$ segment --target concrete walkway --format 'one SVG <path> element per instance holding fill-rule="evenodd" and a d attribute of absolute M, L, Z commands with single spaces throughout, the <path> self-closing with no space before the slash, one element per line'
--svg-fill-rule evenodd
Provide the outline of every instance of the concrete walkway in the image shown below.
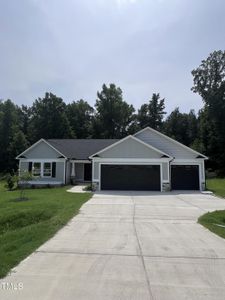
<path fill-rule="evenodd" d="M 197 217 L 208 211 L 219 209 L 225 209 L 225 201 L 210 195 L 205 195 L 198 193 L 171 193 L 167 194 L 157 193 L 112 193 L 97 193 L 82 207 L 79 215 L 72 219 L 70 223 L 61 230 L 50 240 L 24 261 L 6 278 L 2 282 L 13 283 L 16 287 L 21 282 L 24 288 L 20 290 L 0 290 L 0 299 L 33 300 L 62 300 L 82 299 L 101 300 L 134 299 L 181 300 L 186 299 L 225 300 L 225 241 L 196 223 Z"/>
<path fill-rule="evenodd" d="M 67 192 L 76 193 L 85 193 L 89 192 L 90 194 L 90 191 L 85 191 L 85 187 L 89 185 L 87 184 L 78 184 L 68 189 Z"/>

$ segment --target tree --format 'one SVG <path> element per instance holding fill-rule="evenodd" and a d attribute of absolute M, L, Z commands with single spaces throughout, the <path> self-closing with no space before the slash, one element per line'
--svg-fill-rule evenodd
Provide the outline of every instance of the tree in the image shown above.
<path fill-rule="evenodd" d="M 211 160 L 214 164 L 214 167 L 219 169 L 219 172 L 224 175 L 225 173 L 225 126 L 225 51 L 215 51 L 211 53 L 207 59 L 202 61 L 199 67 L 193 70 L 192 72 L 194 84 L 192 88 L 192 91 L 199 94 L 201 96 L 204 103 L 204 122 L 201 124 L 205 126 L 209 129 L 210 143 L 208 141 L 204 148 L 207 148 L 208 154 Z M 204 139 L 203 143 L 207 142 Z"/>
<path fill-rule="evenodd" d="M 14 136 L 18 130 L 18 123 L 17 106 L 10 100 L 8 100 L 4 102 L 1 102 L 0 109 L 0 172 L 1 172 L 5 171 L 10 172 L 13 167 L 15 167 L 15 161 L 10 150 L 10 146 Z"/>
<path fill-rule="evenodd" d="M 127 133 L 132 122 L 133 118 L 134 109 L 132 105 L 130 105 L 123 100 L 122 94 L 122 90 L 114 84 L 110 84 L 108 88 L 104 83 L 102 89 L 102 91 L 97 93 L 98 98 L 95 105 L 96 113 L 94 123 L 94 135 L 103 138 L 120 138 L 124 137 Z"/>
<path fill-rule="evenodd" d="M 186 116 L 185 116 L 181 113 L 180 112 L 178 107 L 172 111 L 165 121 L 164 126 L 164 130 L 165 134 L 178 141 L 187 145 L 187 132 L 188 122 Z"/>
<path fill-rule="evenodd" d="M 31 115 L 31 108 L 25 105 L 20 106 L 22 107 L 18 107 L 18 117 L 19 119 L 18 124 L 19 128 L 23 133 L 27 138 L 29 133 L 29 131 L 28 133 L 30 121 Z"/>
<path fill-rule="evenodd" d="M 167 118 L 165 121 L 163 130 L 165 134 L 186 145 L 191 147 L 196 144 L 196 140 L 198 135 L 198 121 L 196 116 L 194 110 L 191 110 L 188 114 L 186 113 L 180 113 L 179 108 L 175 108 Z"/>
<path fill-rule="evenodd" d="M 93 129 L 92 128 L 92 123 L 94 110 L 87 102 L 82 99 L 76 102 L 75 101 L 70 104 L 67 105 L 67 114 L 71 127 L 77 138 L 90 138 L 92 134 Z"/>
<path fill-rule="evenodd" d="M 153 93 L 152 97 L 148 104 L 143 104 L 139 110 L 138 109 L 138 114 L 137 116 L 140 128 L 145 128 L 143 127 L 149 126 L 153 128 L 154 129 L 160 130 L 162 128 L 163 122 L 163 118 L 166 113 L 165 110 L 165 99 L 160 99 L 160 95 L 159 93 L 157 94 Z"/>
<path fill-rule="evenodd" d="M 8 168 L 11 170 L 15 169 L 17 165 L 16 159 L 15 159 L 18 155 L 24 151 L 25 151 L 28 146 L 29 145 L 25 135 L 24 134 L 21 130 L 17 130 L 12 138 L 12 139 L 8 147 L 8 151 L 10 154 L 10 159 L 8 163 Z"/>
<path fill-rule="evenodd" d="M 31 116 L 29 130 L 29 137 L 32 142 L 36 141 L 41 138 L 71 138 L 74 136 L 66 114 L 66 105 L 62 99 L 51 93 L 46 93 L 44 98 L 39 98 L 36 100 L 31 108 Z"/>

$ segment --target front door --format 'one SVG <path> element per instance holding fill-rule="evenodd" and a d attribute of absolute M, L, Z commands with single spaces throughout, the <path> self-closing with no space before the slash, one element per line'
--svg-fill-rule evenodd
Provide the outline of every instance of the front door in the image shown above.
<path fill-rule="evenodd" d="M 84 166 L 84 181 L 91 181 L 92 179 L 92 164 L 90 163 L 85 163 Z"/>

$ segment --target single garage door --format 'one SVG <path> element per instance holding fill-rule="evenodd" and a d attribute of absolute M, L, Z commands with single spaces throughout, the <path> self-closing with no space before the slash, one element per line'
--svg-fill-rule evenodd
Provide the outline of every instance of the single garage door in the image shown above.
<path fill-rule="evenodd" d="M 147 190 L 160 191 L 160 165 L 109 165 L 101 165 L 101 189 L 104 190 Z"/>
<path fill-rule="evenodd" d="M 199 190 L 199 166 L 197 165 L 171 165 L 171 186 L 172 190 Z"/>

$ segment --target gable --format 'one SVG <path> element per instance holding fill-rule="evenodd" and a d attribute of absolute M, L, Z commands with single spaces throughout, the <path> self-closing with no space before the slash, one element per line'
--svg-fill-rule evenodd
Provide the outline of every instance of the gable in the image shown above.
<path fill-rule="evenodd" d="M 23 157 L 30 159 L 36 158 L 39 159 L 52 159 L 61 157 L 60 153 L 59 152 L 55 150 L 43 140 L 41 140 L 29 148 L 20 155 L 19 154 L 18 158 Z"/>
<path fill-rule="evenodd" d="M 135 134 L 135 137 L 148 144 L 160 150 L 177 159 L 194 159 L 201 154 L 184 145 L 183 145 L 176 141 L 150 128 L 147 128 Z M 202 154 L 203 158 L 205 158 L 204 154 L 203 156 Z"/>
<path fill-rule="evenodd" d="M 98 157 L 105 158 L 149 158 L 147 159 L 154 158 L 161 158 L 163 154 L 151 148 L 147 145 L 145 145 L 134 138 L 130 136 L 129 136 L 109 148 L 99 152 Z"/>

